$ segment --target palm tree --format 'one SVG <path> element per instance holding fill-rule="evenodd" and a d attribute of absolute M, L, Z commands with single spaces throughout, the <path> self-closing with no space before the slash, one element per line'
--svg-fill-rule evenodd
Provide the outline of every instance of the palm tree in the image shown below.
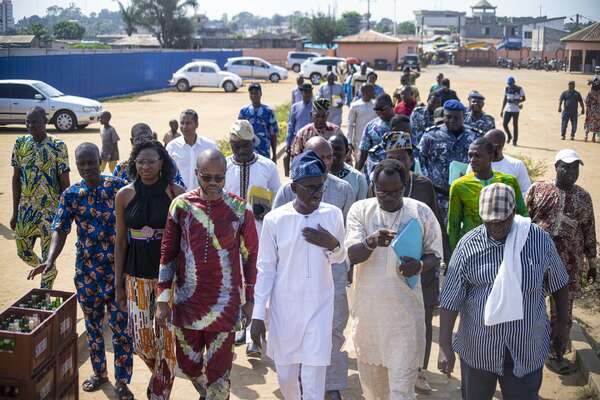
<path fill-rule="evenodd" d="M 137 32 L 136 26 L 138 22 L 138 18 L 139 14 L 137 8 L 133 4 L 128 6 L 124 6 L 121 1 L 117 0 L 119 6 L 122 19 L 125 25 L 125 29 L 128 36 L 131 36 L 132 34 Z"/>

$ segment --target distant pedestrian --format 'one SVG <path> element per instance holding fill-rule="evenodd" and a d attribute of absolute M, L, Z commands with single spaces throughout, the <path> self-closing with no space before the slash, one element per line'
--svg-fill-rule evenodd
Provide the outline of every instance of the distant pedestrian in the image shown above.
<path fill-rule="evenodd" d="M 374 86 L 366 84 L 361 87 L 361 98 L 352 102 L 348 114 L 348 130 L 347 137 L 356 164 L 360 156 L 360 152 L 359 145 L 365 128 L 368 122 L 376 118 L 377 114 L 374 110 Z"/>
<path fill-rule="evenodd" d="M 396 105 L 394 109 L 395 114 L 404 115 L 409 118 L 413 110 L 416 107 L 417 103 L 415 99 L 413 88 L 410 86 L 404 86 L 400 93 L 400 101 Z"/>
<path fill-rule="evenodd" d="M 322 137 L 326 140 L 334 134 L 343 134 L 339 126 L 328 121 L 328 116 L 330 107 L 329 100 L 322 98 L 318 98 L 313 101 L 311 116 L 313 122 L 305 126 L 299 131 L 297 133 L 292 144 L 290 154 L 292 158 L 304 152 L 307 141 L 314 136 L 318 136 Z"/>
<path fill-rule="evenodd" d="M 47 119 L 45 110 L 40 107 L 35 107 L 26 114 L 26 124 L 29 135 L 17 137 L 12 153 L 11 164 L 13 168 L 12 185 L 13 210 L 10 222 L 10 227 L 15 233 L 15 241 L 17 249 L 17 254 L 25 263 L 34 268 L 47 259 L 52 235 L 51 226 L 61 193 L 69 186 L 69 164 L 67 147 L 63 141 L 47 134 L 46 129 Z M 51 289 L 57 274 L 56 269 L 52 268 L 42 275 L 41 287 Z M 39 238 L 41 254 L 37 255 L 34 251 L 34 245 Z"/>
<path fill-rule="evenodd" d="M 108 164 L 109 172 L 113 171 L 119 159 L 119 155 L 118 142 L 120 139 L 114 127 L 110 125 L 111 113 L 105 110 L 100 117 L 100 122 L 102 126 L 100 133 L 102 145 L 101 150 L 101 160 L 100 171 L 103 172 Z"/>
<path fill-rule="evenodd" d="M 372 85 L 374 89 L 375 97 L 377 97 L 385 93 L 384 89 L 379 84 L 378 86 L 377 83 L 378 75 L 373 71 L 368 73 L 367 78 L 367 84 L 368 84 Z"/>
<path fill-rule="evenodd" d="M 255 149 L 258 154 L 271 159 L 276 163 L 277 159 L 277 142 L 279 133 L 279 129 L 275 114 L 271 107 L 261 103 L 262 95 L 262 86 L 258 83 L 251 83 L 248 89 L 251 104 L 244 107 L 239 111 L 238 120 L 245 120 L 249 121 L 253 128 L 255 143 Z"/>
<path fill-rule="evenodd" d="M 441 88 L 434 93 L 438 93 L 441 99 L 442 106 L 446 101 L 451 100 L 459 100 L 459 99 L 455 91 L 450 88 L 450 80 L 447 78 L 445 78 L 441 80 Z"/>
<path fill-rule="evenodd" d="M 284 170 L 286 176 L 289 176 L 290 155 L 292 144 L 297 133 L 299 131 L 305 126 L 312 122 L 312 114 L 313 87 L 311 83 L 303 83 L 301 91 L 302 91 L 302 97 L 301 101 L 292 104 L 288 118 L 286 141 L 286 153 L 283 158 Z"/>
<path fill-rule="evenodd" d="M 400 80 L 401 86 L 411 86 L 413 89 L 413 94 L 418 105 L 421 101 L 420 94 L 418 89 L 416 86 L 416 81 L 420 76 L 420 72 L 412 72 L 409 66 L 406 66 L 403 71 L 403 75 L 402 75 Z"/>
<path fill-rule="evenodd" d="M 164 134 L 163 139 L 163 143 L 165 147 L 166 147 L 169 142 L 178 137 L 182 135 L 179 131 L 179 124 L 177 120 L 173 119 L 169 121 L 169 127 L 170 127 L 169 131 Z"/>
<path fill-rule="evenodd" d="M 441 295 L 438 369 L 449 377 L 454 369 L 456 351 L 460 358 L 462 400 L 492 400 L 498 381 L 504 399 L 537 399 L 542 382 L 544 363 L 552 347 L 562 356 L 568 336 L 567 326 L 568 312 L 568 276 L 550 236 L 527 218 L 515 215 L 515 194 L 511 187 L 500 183 L 495 183 L 481 190 L 479 212 L 483 224 L 467 233 L 460 241 L 452 256 Z M 546 293 L 551 293 L 557 305 L 558 323 L 550 329 L 545 302 Z M 460 315 L 460 323 L 457 334 L 453 335 L 454 325 Z"/>
<path fill-rule="evenodd" d="M 562 93 L 559 99 L 559 103 L 558 112 L 561 113 L 561 139 L 565 141 L 568 122 L 571 122 L 571 140 L 574 140 L 578 122 L 578 106 L 581 106 L 581 115 L 585 115 L 585 106 L 581 94 L 575 90 L 575 81 L 570 81 L 568 84 L 568 89 Z M 562 108 L 564 103 L 564 109 Z"/>
<path fill-rule="evenodd" d="M 361 62 L 359 71 L 355 72 L 352 77 L 352 96 L 354 99 L 358 95 L 363 84 L 367 83 L 368 68 L 368 64 L 365 62 Z"/>
<path fill-rule="evenodd" d="M 476 91 L 471 91 L 468 97 L 469 107 L 465 114 L 464 124 L 479 129 L 481 132 L 485 133 L 495 128 L 495 121 L 493 117 L 483 111 L 485 103 L 485 97 Z"/>
<path fill-rule="evenodd" d="M 186 190 L 192 190 L 198 187 L 195 164 L 199 154 L 208 149 L 216 149 L 216 144 L 210 140 L 197 134 L 198 122 L 198 115 L 193 109 L 187 109 L 182 112 L 180 118 L 181 136 L 171 141 L 166 147 L 169 154 L 174 161 L 179 171 L 183 176 L 183 180 Z"/>
<path fill-rule="evenodd" d="M 591 197 L 588 192 L 576 183 L 579 176 L 579 168 L 584 164 L 575 150 L 565 149 L 557 153 L 555 159 L 556 178 L 554 182 L 537 182 L 533 184 L 526 196 L 526 201 L 533 222 L 549 234 L 553 241 L 569 276 L 568 293 L 568 310 L 567 333 L 572 327 L 572 315 L 574 300 L 580 296 L 582 271 L 586 273 L 587 280 L 596 281 L 596 258 L 597 254 L 594 211 Z M 569 372 L 570 368 L 569 363 L 558 354 L 554 354 L 549 361 L 549 367 L 556 372 L 561 373 Z M 551 299 L 551 324 L 553 328 L 558 322 L 559 317 L 555 301 Z M 570 348 L 570 341 L 566 346 Z"/>
<path fill-rule="evenodd" d="M 591 88 L 586 98 L 586 104 L 587 112 L 585 122 L 585 139 L 587 142 L 588 135 L 591 131 L 592 135 L 592 142 L 596 142 L 596 135 L 600 135 L 600 75 L 596 75 L 591 82 Z"/>
<path fill-rule="evenodd" d="M 302 94 L 304 82 L 304 78 L 300 75 L 296 78 L 296 81 L 297 87 L 292 90 L 291 99 L 291 103 L 292 105 L 300 101 L 302 101 Z"/>
<path fill-rule="evenodd" d="M 319 88 L 318 97 L 327 99 L 330 103 L 327 121 L 341 127 L 342 117 L 342 110 L 345 100 L 345 96 L 342 85 L 335 82 L 337 78 L 336 74 L 330 71 L 327 75 L 327 82 Z"/>
<path fill-rule="evenodd" d="M 437 91 L 437 90 L 441 89 L 442 85 L 441 83 L 444 78 L 444 77 L 443 73 L 439 73 L 436 77 L 436 83 L 432 84 L 429 92 L 430 94 Z"/>
<path fill-rule="evenodd" d="M 521 87 L 516 85 L 515 78 L 511 76 L 507 80 L 502 106 L 501 117 L 503 117 L 503 127 L 508 137 L 508 142 L 516 146 L 518 141 L 518 123 L 520 112 L 522 108 L 522 103 L 526 100 L 524 91 Z M 513 130 L 512 135 L 508 125 L 512 118 Z"/>

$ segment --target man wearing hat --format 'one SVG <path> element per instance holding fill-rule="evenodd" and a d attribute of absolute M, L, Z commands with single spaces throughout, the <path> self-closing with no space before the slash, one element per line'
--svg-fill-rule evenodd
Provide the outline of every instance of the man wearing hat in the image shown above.
<path fill-rule="evenodd" d="M 511 76 L 507 78 L 507 84 L 504 95 L 502 106 L 501 117 L 503 117 L 503 127 L 508 137 L 508 142 L 512 142 L 513 145 L 517 146 L 518 136 L 518 122 L 520 111 L 522 107 L 522 103 L 526 100 L 524 91 L 521 87 L 516 85 L 515 77 Z M 513 132 L 512 136 L 508 124 L 512 118 L 513 124 Z"/>
<path fill-rule="evenodd" d="M 455 351 L 459 354 L 461 367 L 461 391 L 463 400 L 492 400 L 499 381 L 504 399 L 537 399 L 542 380 L 544 363 L 552 346 L 558 354 L 563 354 L 567 338 L 568 292 L 568 275 L 551 238 L 543 229 L 528 219 L 515 214 L 515 192 L 509 185 L 494 183 L 481 190 L 479 212 L 483 224 L 468 232 L 459 242 L 452 256 L 440 300 L 440 324 L 438 369 L 450 377 L 455 365 Z M 546 311 L 545 291 L 550 292 L 557 309 L 557 319 L 551 330 Z M 452 343 L 453 329 L 459 314 L 460 320 L 458 331 Z"/>
<path fill-rule="evenodd" d="M 587 279 L 594 281 L 596 277 L 596 241 L 594 212 L 590 194 L 576 183 L 579 175 L 579 167 L 584 164 L 576 151 L 569 149 L 565 149 L 558 152 L 555 158 L 556 177 L 554 182 L 535 182 L 526 194 L 526 201 L 532 220 L 550 235 L 567 270 L 569 277 L 569 304 L 568 331 L 572 324 L 572 313 L 573 301 L 581 292 L 581 270 L 587 269 Z M 569 370 L 569 365 L 559 360 L 554 369 L 560 372 Z M 555 303 L 551 300 L 551 312 L 552 324 L 556 324 L 557 318 Z"/>
<path fill-rule="evenodd" d="M 239 111 L 238 120 L 248 120 L 253 127 L 255 139 L 255 148 L 258 154 L 271 159 L 276 163 L 277 157 L 277 139 L 279 132 L 278 124 L 273 111 L 270 107 L 261 103 L 262 89 L 260 83 L 251 83 L 248 90 L 251 104 L 244 107 Z"/>
<path fill-rule="evenodd" d="M 290 154 L 292 158 L 304 152 L 306 143 L 309 139 L 315 136 L 322 136 L 325 140 L 335 134 L 343 134 L 339 126 L 328 121 L 330 103 L 328 99 L 321 97 L 314 100 L 311 113 L 312 122 L 303 127 L 295 136 L 291 146 Z"/>
<path fill-rule="evenodd" d="M 274 361 L 281 391 L 285 400 L 320 400 L 324 399 L 327 366 L 331 363 L 332 337 L 332 324 L 334 308 L 334 281 L 332 273 L 332 264 L 344 262 L 346 255 L 344 240 L 344 217 L 337 207 L 321 202 L 327 178 L 327 170 L 324 162 L 311 150 L 299 155 L 293 160 L 291 170 L 291 188 L 295 196 L 294 200 L 272 211 L 265 217 L 259 246 L 258 273 L 254 296 L 255 302 L 251 327 L 252 339 L 257 343 L 264 342 L 266 331 L 264 321 L 267 316 L 266 306 L 269 302 L 269 333 L 267 353 Z"/>
<path fill-rule="evenodd" d="M 482 134 L 474 128 L 464 125 L 464 115 L 466 108 L 457 100 L 449 100 L 444 103 L 444 124 L 434 125 L 424 133 L 419 144 L 421 168 L 424 175 L 428 177 L 434 185 L 437 194 L 439 206 L 445 219 L 447 218 L 449 191 L 449 168 L 452 161 L 468 164 L 468 151 L 470 144 Z"/>
<path fill-rule="evenodd" d="M 465 114 L 464 124 L 478 129 L 485 134 L 488 131 L 495 128 L 495 121 L 492 116 L 483 112 L 485 98 L 477 91 L 471 91 L 468 97 L 469 107 Z"/>
<path fill-rule="evenodd" d="M 559 99 L 559 103 L 558 112 L 561 113 L 561 139 L 565 140 L 567 126 L 570 120 L 571 124 L 571 140 L 574 140 L 575 135 L 577 128 L 578 110 L 578 106 L 581 105 L 581 115 L 585 115 L 585 106 L 581 94 L 575 90 L 575 81 L 569 81 L 568 86 L 568 90 L 562 93 Z M 563 103 L 564 105 L 564 112 L 563 109 Z"/>
<path fill-rule="evenodd" d="M 341 84 L 335 82 L 337 78 L 336 74 L 331 71 L 327 73 L 327 82 L 318 89 L 318 97 L 327 99 L 329 102 L 328 117 L 326 121 L 341 127 L 342 115 L 342 108 L 345 101 L 345 96 L 343 88 Z"/>
<path fill-rule="evenodd" d="M 313 95 L 313 86 L 309 83 L 304 83 L 302 86 L 302 101 L 292 104 L 288 118 L 288 123 L 286 139 L 286 154 L 284 157 L 284 168 L 287 176 L 289 172 L 290 153 L 292 144 L 298 131 L 311 122 L 312 105 Z"/>

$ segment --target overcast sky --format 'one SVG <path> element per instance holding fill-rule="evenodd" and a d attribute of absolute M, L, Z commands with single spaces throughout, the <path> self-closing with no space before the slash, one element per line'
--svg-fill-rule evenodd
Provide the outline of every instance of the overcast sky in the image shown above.
<path fill-rule="evenodd" d="M 213 0 L 205 1 L 199 0 L 198 13 L 205 13 L 212 19 L 219 19 L 225 12 L 230 17 L 242 11 L 246 11 L 259 15 L 271 17 L 274 13 L 289 14 L 296 10 L 304 12 L 328 12 L 328 4 L 333 8 L 337 2 L 337 11 L 338 15 L 347 10 L 356 10 L 364 14 L 367 9 L 367 0 L 302 0 L 298 1 L 286 0 L 281 1 L 265 0 Z M 600 0 L 489 0 L 491 4 L 497 6 L 497 15 L 504 16 L 540 16 L 540 4 L 542 8 L 542 14 L 552 17 L 559 16 L 571 16 L 578 13 L 595 20 L 600 20 Z M 36 14 L 43 16 L 49 6 L 56 5 L 67 7 L 69 3 L 75 3 L 86 14 L 106 8 L 113 10 L 118 10 L 118 6 L 115 0 L 13 0 L 15 21 L 19 21 L 22 17 Z M 412 1 L 402 0 L 396 0 L 397 8 L 397 17 L 399 21 L 414 19 L 414 4 L 418 4 L 418 9 L 430 9 L 439 10 L 446 9 L 470 12 L 470 7 L 478 0 L 421 0 L 417 3 Z M 373 18 L 393 17 L 395 0 L 371 0 L 371 5 Z M 277 8 L 270 7 L 273 3 L 277 3 Z"/>

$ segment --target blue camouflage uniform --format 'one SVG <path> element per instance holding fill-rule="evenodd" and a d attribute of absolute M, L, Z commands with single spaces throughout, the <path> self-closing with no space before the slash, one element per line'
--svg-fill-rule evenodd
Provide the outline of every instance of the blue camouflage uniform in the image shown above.
<path fill-rule="evenodd" d="M 490 115 L 483 113 L 480 118 L 476 120 L 474 119 L 470 109 L 465 113 L 464 120 L 464 124 L 473 127 L 477 129 L 485 134 L 490 130 L 495 128 L 495 122 L 494 118 Z"/>
<path fill-rule="evenodd" d="M 391 130 L 390 124 L 379 117 L 377 117 L 366 124 L 359 146 L 361 151 L 368 151 L 369 153 L 366 165 L 367 167 L 367 177 L 373 169 L 378 163 L 386 158 L 385 152 L 382 147 L 375 147 L 381 143 L 384 135 Z"/>
<path fill-rule="evenodd" d="M 112 342 L 114 354 L 115 380 L 120 383 L 130 383 L 133 362 L 132 349 L 132 340 L 127 331 L 127 310 L 121 308 L 115 299 L 114 245 L 116 236 L 115 197 L 119 190 L 128 183 L 116 177 L 102 175 L 100 184 L 96 187 L 89 187 L 84 180 L 72 185 L 62 193 L 52 227 L 52 231 L 60 231 L 69 234 L 73 220 L 77 226 L 76 259 L 74 283 L 76 287 L 78 301 L 84 314 L 90 357 L 95 376 L 107 377 L 106 357 L 103 335 L 104 317 L 107 309 L 109 313 L 108 323 L 112 331 Z"/>
<path fill-rule="evenodd" d="M 255 136 L 255 143 L 254 147 L 257 153 L 270 159 L 272 155 L 270 154 L 272 137 L 277 137 L 279 130 L 276 118 L 272 109 L 268 106 L 261 104 L 257 109 L 251 104 L 241 108 L 237 119 L 249 121 L 253 128 Z"/>
<path fill-rule="evenodd" d="M 418 146 L 423 135 L 426 129 L 434 125 L 434 120 L 433 113 L 428 110 L 427 106 L 419 106 L 414 109 L 411 114 L 410 117 L 411 139 L 413 147 L 413 155 L 415 159 L 419 159 L 419 151 Z"/>

